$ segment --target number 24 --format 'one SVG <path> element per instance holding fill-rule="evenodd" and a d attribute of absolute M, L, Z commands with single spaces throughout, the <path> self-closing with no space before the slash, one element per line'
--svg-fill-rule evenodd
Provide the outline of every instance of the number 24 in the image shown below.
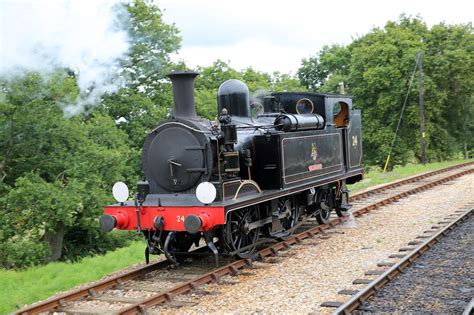
<path fill-rule="evenodd" d="M 177 218 L 177 222 L 184 222 L 184 216 L 179 216 L 178 214 Z"/>

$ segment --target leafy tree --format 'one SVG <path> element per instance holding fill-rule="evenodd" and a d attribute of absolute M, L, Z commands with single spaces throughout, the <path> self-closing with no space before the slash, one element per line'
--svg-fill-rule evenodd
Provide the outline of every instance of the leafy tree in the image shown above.
<path fill-rule="evenodd" d="M 249 67 L 241 71 L 238 71 L 230 67 L 229 64 L 221 60 L 217 60 L 211 66 L 205 67 L 199 67 L 195 70 L 200 73 L 196 80 L 196 101 L 197 113 L 202 116 L 210 119 L 214 119 L 218 116 L 217 109 L 217 95 L 218 87 L 227 80 L 232 79 L 237 79 L 242 81 L 249 87 L 251 102 L 257 97 L 268 94 L 271 92 L 306 90 L 300 83 L 298 79 L 289 75 L 276 72 L 271 75 L 267 73 L 261 72 Z"/>
<path fill-rule="evenodd" d="M 395 22 L 388 22 L 384 28 L 376 28 L 346 46 L 326 46 L 315 56 L 302 61 L 302 65 L 298 72 L 299 78 L 306 87 L 324 92 L 340 92 L 340 83 L 344 82 L 345 92 L 354 95 L 357 107 L 363 110 L 364 159 L 367 165 L 384 164 L 414 68 L 416 56 L 419 51 L 423 53 L 426 136 L 429 160 L 447 159 L 459 152 L 462 145 L 472 147 L 472 124 L 473 118 L 472 107 L 472 64 L 474 42 L 471 24 L 450 26 L 442 24 L 436 25 L 429 29 L 421 19 L 402 16 Z M 408 95 L 407 105 L 392 156 L 392 165 L 419 160 L 420 154 L 419 144 L 418 93 L 417 75 Z"/>
<path fill-rule="evenodd" d="M 170 83 L 165 78 L 166 74 L 177 68 L 183 68 L 184 64 L 173 64 L 170 60 L 170 54 L 176 52 L 180 47 L 181 38 L 178 30 L 174 24 L 168 24 L 164 22 L 161 10 L 152 1 L 144 0 L 136 0 L 125 5 L 129 15 L 129 20 L 124 19 L 131 39 L 131 51 L 128 57 L 122 61 L 123 71 L 127 78 L 127 86 L 121 89 L 117 93 L 105 97 L 99 110 L 119 122 L 119 128 L 125 131 L 129 136 L 129 145 L 138 150 L 142 147 L 146 132 L 154 128 L 159 121 L 165 119 L 172 107 L 172 96 Z M 139 164 L 137 155 L 135 165 Z M 135 170 L 139 171 L 140 167 Z"/>
<path fill-rule="evenodd" d="M 254 92 L 260 91 L 269 92 L 272 88 L 272 78 L 269 74 L 257 71 L 250 67 L 245 69 L 241 72 L 239 74 L 240 79 L 248 85 L 249 91 Z"/>
<path fill-rule="evenodd" d="M 179 35 L 179 31 L 174 24 L 168 24 L 163 21 L 162 12 L 154 2 L 149 0 L 135 0 L 125 5 L 129 15 L 129 22 L 125 19 L 123 23 L 127 23 L 127 27 L 131 38 L 131 51 L 127 59 L 123 61 L 124 67 L 124 71 L 129 77 L 127 89 L 137 93 L 142 93 L 153 99 L 161 100 L 160 94 L 166 93 L 166 86 L 163 86 L 162 80 L 165 74 L 169 72 L 173 66 L 170 60 L 170 54 L 177 52 L 180 47 L 181 39 Z"/>
<path fill-rule="evenodd" d="M 297 91 L 305 91 L 308 89 L 307 88 L 303 86 L 300 80 L 296 77 L 287 74 L 283 74 L 279 72 L 275 72 L 272 74 L 271 81 L 271 87 L 270 87 L 272 92 Z"/>
<path fill-rule="evenodd" d="M 315 89 L 323 87 L 327 88 L 327 86 L 334 86 L 327 81 L 329 80 L 337 82 L 336 85 L 347 77 L 348 73 L 348 67 L 351 56 L 349 48 L 338 44 L 330 46 L 325 45 L 322 49 L 316 56 L 305 59 L 302 60 L 302 65 L 298 70 L 297 74 L 302 84 L 310 89 Z M 337 80 L 332 79 L 337 76 Z"/>
<path fill-rule="evenodd" d="M 423 49 L 422 35 L 427 31 L 426 26 L 416 19 L 411 21 L 403 17 L 400 23 L 388 22 L 384 29 L 376 29 L 351 44 L 351 61 L 349 67 L 349 87 L 363 113 L 364 129 L 364 148 L 366 161 L 370 164 L 382 165 L 389 152 L 389 148 L 412 73 L 416 55 L 418 51 Z M 399 132 L 399 140 L 394 148 L 393 157 L 395 163 L 406 163 L 409 157 L 414 155 L 409 151 L 417 146 L 418 134 L 413 132 L 417 127 L 417 92 L 416 83 L 412 88 L 401 130 Z M 429 95 L 430 88 L 426 85 L 426 94 Z M 430 106 L 427 98 L 426 103 L 427 111 Z M 412 28 L 418 28 L 415 33 Z"/>
<path fill-rule="evenodd" d="M 79 93 L 75 79 L 60 69 L 54 76 L 44 79 L 39 74 L 31 73 L 8 81 L 0 79 L 0 197 L 0 264 L 9 267 L 18 267 L 38 263 L 46 260 L 73 259 L 88 254 L 99 253 L 123 243 L 123 237 L 118 237 L 113 233 L 105 235 L 99 231 L 97 222 L 104 205 L 111 202 L 110 186 L 116 181 L 136 182 L 140 173 L 140 152 L 146 133 L 167 115 L 172 104 L 170 83 L 162 78 L 173 68 L 182 68 L 184 64 L 172 64 L 168 56 L 179 49 L 181 39 L 175 26 L 163 22 L 161 10 L 151 1 L 136 0 L 123 5 L 129 14 L 118 19 L 118 23 L 128 28 L 132 41 L 130 55 L 121 62 L 123 73 L 129 84 L 113 95 L 104 95 L 100 106 L 90 108 L 89 114 L 68 119 L 63 118 L 61 106 L 75 101 Z"/>
<path fill-rule="evenodd" d="M 195 85 L 196 89 L 201 90 L 205 89 L 210 90 L 217 90 L 221 84 L 227 80 L 232 79 L 239 79 L 240 77 L 239 72 L 229 66 L 229 64 L 221 60 L 216 60 L 211 66 L 206 67 L 198 66 L 196 70 L 200 75 L 196 79 Z"/>
<path fill-rule="evenodd" d="M 0 134 L 2 169 L 2 194 L 0 198 L 0 235 L 2 251 L 0 264 L 8 267 L 59 259 L 67 248 L 66 258 L 72 258 L 87 251 L 102 252 L 116 242 L 113 237 L 103 235 L 97 229 L 97 218 L 102 211 L 101 206 L 110 201 L 110 186 L 114 181 L 128 179 L 134 176 L 129 162 L 131 154 L 126 145 L 127 139 L 126 134 L 117 129 L 113 120 L 98 113 L 88 117 L 76 117 L 72 119 L 65 119 L 58 102 L 65 99 L 73 99 L 77 94 L 77 89 L 72 78 L 65 76 L 62 72 L 46 81 L 36 74 L 29 74 L 24 78 L 9 82 L 3 82 L 3 90 L 0 105 L 4 110 L 0 116 L 2 128 Z M 81 240 L 76 243 L 70 236 L 72 230 Z M 77 230 L 85 231 L 81 235 L 77 235 Z M 37 246 L 37 250 L 30 249 Z"/>
<path fill-rule="evenodd" d="M 427 47 L 424 59 L 424 70 L 429 76 L 439 91 L 439 97 L 443 103 L 439 115 L 443 117 L 441 128 L 449 131 L 445 145 L 449 151 L 466 150 L 474 146 L 473 138 L 474 134 L 474 75 L 472 70 L 474 66 L 474 34 L 472 24 L 458 25 L 447 25 L 443 23 L 433 26 L 426 39 Z"/>

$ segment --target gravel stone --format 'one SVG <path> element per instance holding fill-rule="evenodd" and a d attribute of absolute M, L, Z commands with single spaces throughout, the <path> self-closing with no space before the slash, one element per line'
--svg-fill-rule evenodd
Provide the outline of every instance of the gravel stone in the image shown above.
<path fill-rule="evenodd" d="M 295 255 L 283 258 L 279 264 L 262 264 L 266 268 L 249 270 L 250 275 L 237 277 L 239 283 L 232 285 L 223 285 L 211 284 L 201 288 L 206 290 L 214 291 L 219 295 L 200 296 L 195 306 L 167 309 L 160 307 L 154 308 L 155 312 L 170 313 L 265 313 L 306 313 L 329 314 L 335 309 L 319 307 L 325 301 L 344 301 L 349 297 L 336 294 L 342 289 L 361 289 L 366 285 L 353 285 L 352 280 L 360 278 L 370 278 L 364 275 L 366 271 L 380 269 L 376 263 L 383 261 L 398 261 L 394 259 L 388 259 L 389 254 L 398 253 L 399 247 L 406 247 L 407 243 L 464 205 L 474 200 L 474 174 L 469 174 L 455 180 L 449 185 L 441 185 L 420 193 L 415 194 L 359 218 L 353 218 L 344 225 L 335 229 L 344 233 L 326 233 L 327 239 L 317 238 L 310 240 L 319 244 L 313 246 L 305 245 L 292 246 L 289 251 Z"/>
<path fill-rule="evenodd" d="M 379 290 L 377 294 L 364 303 L 361 309 L 365 311 L 376 312 L 430 313 L 461 314 L 470 301 L 474 293 L 473 285 L 474 281 L 474 215 L 457 227 L 438 243 L 420 257 L 415 263 L 396 278 Z"/>

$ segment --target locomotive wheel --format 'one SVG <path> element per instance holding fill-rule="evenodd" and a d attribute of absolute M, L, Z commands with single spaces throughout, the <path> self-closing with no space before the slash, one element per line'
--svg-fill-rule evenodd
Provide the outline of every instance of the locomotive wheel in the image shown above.
<path fill-rule="evenodd" d="M 282 219 L 281 220 L 281 224 L 284 229 L 285 230 L 289 230 L 294 227 L 297 223 L 299 219 L 299 213 L 298 208 L 295 203 L 294 205 L 292 202 L 292 198 L 290 197 L 283 197 L 278 200 L 278 209 L 280 213 L 286 213 L 286 217 Z"/>
<path fill-rule="evenodd" d="M 319 224 L 327 224 L 329 221 L 330 216 L 332 208 L 331 195 L 329 190 L 320 190 L 317 195 L 316 204 L 318 208 L 316 211 L 315 216 Z"/>
<path fill-rule="evenodd" d="M 247 258 L 251 256 L 255 249 L 258 238 L 259 238 L 260 228 L 249 230 L 249 224 L 260 219 L 259 210 L 257 206 L 252 206 L 235 210 L 229 213 L 228 220 L 223 231 L 223 239 L 226 249 L 230 252 L 236 252 L 235 255 L 240 258 Z"/>

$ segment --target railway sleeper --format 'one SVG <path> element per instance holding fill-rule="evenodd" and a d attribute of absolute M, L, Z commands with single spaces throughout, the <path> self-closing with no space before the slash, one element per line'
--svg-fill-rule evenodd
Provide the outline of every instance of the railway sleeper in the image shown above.
<path fill-rule="evenodd" d="M 356 290 L 351 290 L 345 289 L 340 291 L 339 290 L 338 294 L 343 295 L 354 295 L 358 293 L 360 291 Z"/>
<path fill-rule="evenodd" d="M 115 315 L 117 312 L 111 309 L 105 308 L 91 308 L 87 309 L 71 307 L 66 307 L 68 308 L 61 308 L 60 312 L 65 312 L 63 313 L 82 315 L 93 314 Z"/>
<path fill-rule="evenodd" d="M 103 294 L 105 295 L 99 295 L 91 297 L 88 298 L 88 300 L 102 301 L 106 302 L 121 303 L 131 304 L 140 302 L 142 300 L 141 298 L 131 297 L 121 296 L 107 295 Z"/>
<path fill-rule="evenodd" d="M 166 306 L 176 308 L 186 307 L 186 306 L 190 307 L 194 306 L 198 304 L 197 302 L 192 302 L 188 301 L 178 300 L 172 299 L 174 300 L 170 301 L 164 303 L 158 306 Z"/>
<path fill-rule="evenodd" d="M 365 274 L 366 275 L 380 275 L 384 273 L 384 271 L 382 270 L 368 270 L 370 271 L 366 271 Z"/>
<path fill-rule="evenodd" d="M 321 307 L 336 308 L 342 305 L 343 303 L 344 302 L 334 301 L 326 301 L 328 302 L 324 302 L 320 305 Z"/>

